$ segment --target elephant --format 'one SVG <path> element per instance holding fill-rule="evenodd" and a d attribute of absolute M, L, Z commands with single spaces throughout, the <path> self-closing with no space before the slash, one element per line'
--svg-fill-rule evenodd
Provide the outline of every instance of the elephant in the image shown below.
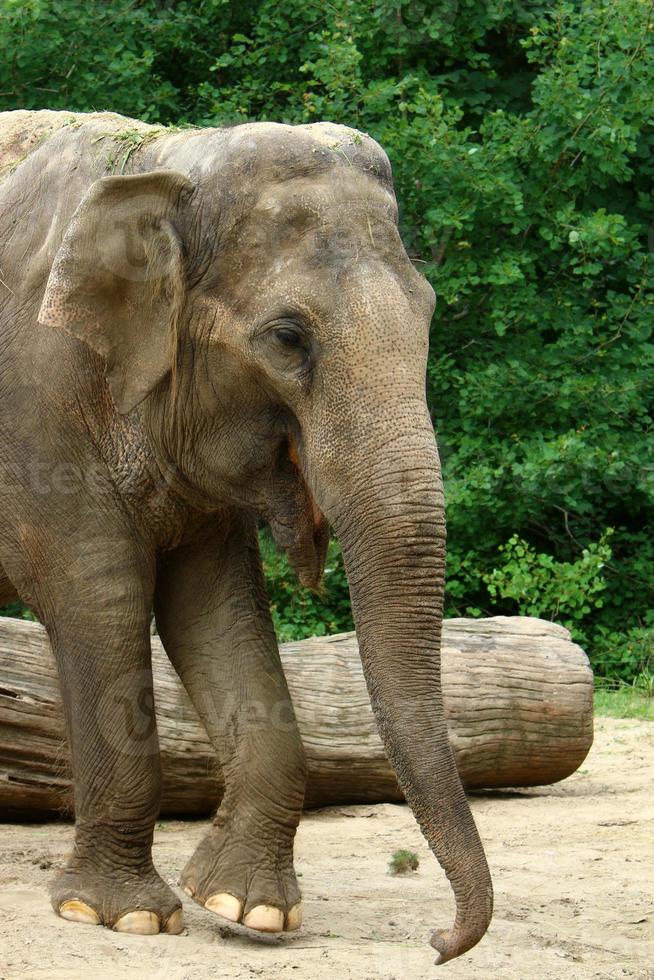
<path fill-rule="evenodd" d="M 211 913 L 266 933 L 299 928 L 302 902 L 293 865 L 293 842 L 303 806 L 305 758 L 280 660 L 260 562 L 257 528 L 266 521 L 303 583 L 315 587 L 321 577 L 330 527 L 341 545 L 368 691 L 386 751 L 418 824 L 451 883 L 456 901 L 455 923 L 431 938 L 441 963 L 466 952 L 483 937 L 492 916 L 492 885 L 484 851 L 459 778 L 448 739 L 439 682 L 445 546 L 444 500 L 437 447 L 425 393 L 429 330 L 435 302 L 433 289 L 410 261 L 400 236 L 391 168 L 385 151 L 365 133 L 327 122 L 299 125 L 258 122 L 215 128 L 164 128 L 109 113 L 72 113 L 43 110 L 0 113 L 0 605 L 21 599 L 48 630 L 62 688 L 74 783 L 75 839 L 73 853 L 50 887 L 53 910 L 66 919 L 138 934 L 181 933 L 184 914 L 178 897 L 156 872 L 151 851 L 161 780 L 150 659 L 152 613 L 165 649 L 209 733 L 227 788 L 210 830 L 180 874 L 183 891 Z"/>

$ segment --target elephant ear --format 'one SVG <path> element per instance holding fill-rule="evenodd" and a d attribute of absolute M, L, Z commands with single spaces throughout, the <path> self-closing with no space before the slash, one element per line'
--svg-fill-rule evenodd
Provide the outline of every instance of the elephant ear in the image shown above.
<path fill-rule="evenodd" d="M 175 224 L 180 224 L 181 206 L 195 188 L 180 172 L 162 170 L 144 174 L 101 178 L 93 184 L 75 212 L 53 263 L 39 315 L 39 323 L 64 329 L 104 358 L 108 384 L 117 410 L 123 415 L 131 411 L 162 379 L 171 368 L 177 351 L 177 321 L 185 298 L 184 249 Z"/>

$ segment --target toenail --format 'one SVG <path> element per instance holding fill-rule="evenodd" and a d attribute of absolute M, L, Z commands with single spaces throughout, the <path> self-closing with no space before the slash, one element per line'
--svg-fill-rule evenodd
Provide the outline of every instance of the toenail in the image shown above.
<path fill-rule="evenodd" d="M 250 928 L 260 931 L 269 932 L 282 932 L 284 924 L 284 913 L 279 909 L 271 906 L 263 905 L 255 907 L 249 911 L 243 920 L 243 924 Z"/>
<path fill-rule="evenodd" d="M 141 935 L 155 935 L 159 933 L 160 929 L 160 925 L 159 920 L 156 914 L 150 911 L 142 910 L 135 910 L 122 916 L 113 926 L 113 930 L 117 932 Z"/>
<path fill-rule="evenodd" d="M 67 920 L 85 924 L 97 925 L 100 924 L 100 918 L 96 912 L 85 903 L 76 899 L 64 902 L 59 908 L 58 913 L 61 917 Z"/>
<path fill-rule="evenodd" d="M 173 935 L 178 935 L 182 933 L 184 929 L 184 924 L 183 909 L 176 909 L 168 919 L 165 925 L 164 930 L 165 933 Z"/>
<path fill-rule="evenodd" d="M 218 893 L 208 898 L 205 904 L 205 908 L 226 919 L 233 922 L 239 922 L 242 914 L 242 903 L 234 896 L 228 893 Z"/>
<path fill-rule="evenodd" d="M 285 930 L 288 931 L 293 931 L 299 929 L 302 923 L 303 917 L 302 903 L 298 903 L 289 910 L 286 917 Z"/>

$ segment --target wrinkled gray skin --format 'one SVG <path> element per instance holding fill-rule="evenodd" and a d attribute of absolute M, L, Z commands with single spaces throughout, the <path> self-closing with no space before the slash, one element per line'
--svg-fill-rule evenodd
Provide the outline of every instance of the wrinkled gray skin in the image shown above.
<path fill-rule="evenodd" d="M 441 963 L 473 947 L 491 920 L 492 888 L 484 855 L 454 764 L 444 721 L 438 674 L 445 536 L 439 462 L 424 391 L 432 290 L 411 264 L 400 241 L 389 163 L 382 149 L 364 134 L 329 124 L 295 127 L 258 123 L 229 129 L 167 132 L 109 114 L 42 113 L 0 113 L 0 603 L 21 596 L 46 624 L 56 656 L 66 708 L 75 779 L 76 845 L 69 864 L 52 886 L 54 909 L 117 927 L 150 932 L 133 910 L 149 911 L 153 931 L 182 928 L 178 900 L 152 867 L 151 842 L 161 789 L 151 690 L 149 620 L 153 605 L 164 646 L 211 735 L 228 786 L 213 828 L 182 872 L 182 883 L 199 903 L 226 913 L 267 930 L 297 927 L 299 894 L 291 857 L 303 799 L 305 766 L 265 598 L 256 539 L 257 520 L 266 517 L 305 583 L 319 580 L 324 554 L 326 516 L 343 546 L 366 681 L 385 747 L 421 829 L 451 881 L 457 904 L 455 924 L 432 939 Z"/>

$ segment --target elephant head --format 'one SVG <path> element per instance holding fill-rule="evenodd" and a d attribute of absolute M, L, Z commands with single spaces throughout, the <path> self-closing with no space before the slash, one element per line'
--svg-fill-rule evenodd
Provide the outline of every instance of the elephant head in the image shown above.
<path fill-rule="evenodd" d="M 366 135 L 328 124 L 294 127 L 253 123 L 227 130 L 172 135 L 157 142 L 141 161 L 142 173 L 98 179 L 81 202 L 54 262 L 40 314 L 41 322 L 62 326 L 105 358 L 107 380 L 118 412 L 137 416 L 158 459 L 171 469 L 177 491 L 204 508 L 238 504 L 264 512 L 306 581 L 317 580 L 326 542 L 324 515 L 341 541 L 365 675 L 384 746 L 420 827 L 453 886 L 457 908 L 454 926 L 432 938 L 441 963 L 470 949 L 483 936 L 492 914 L 492 888 L 485 857 L 455 766 L 444 717 L 440 683 L 440 645 L 445 547 L 444 505 L 438 454 L 424 393 L 429 328 L 434 302 L 433 290 L 410 262 L 400 240 L 390 167 L 384 151 Z"/>

